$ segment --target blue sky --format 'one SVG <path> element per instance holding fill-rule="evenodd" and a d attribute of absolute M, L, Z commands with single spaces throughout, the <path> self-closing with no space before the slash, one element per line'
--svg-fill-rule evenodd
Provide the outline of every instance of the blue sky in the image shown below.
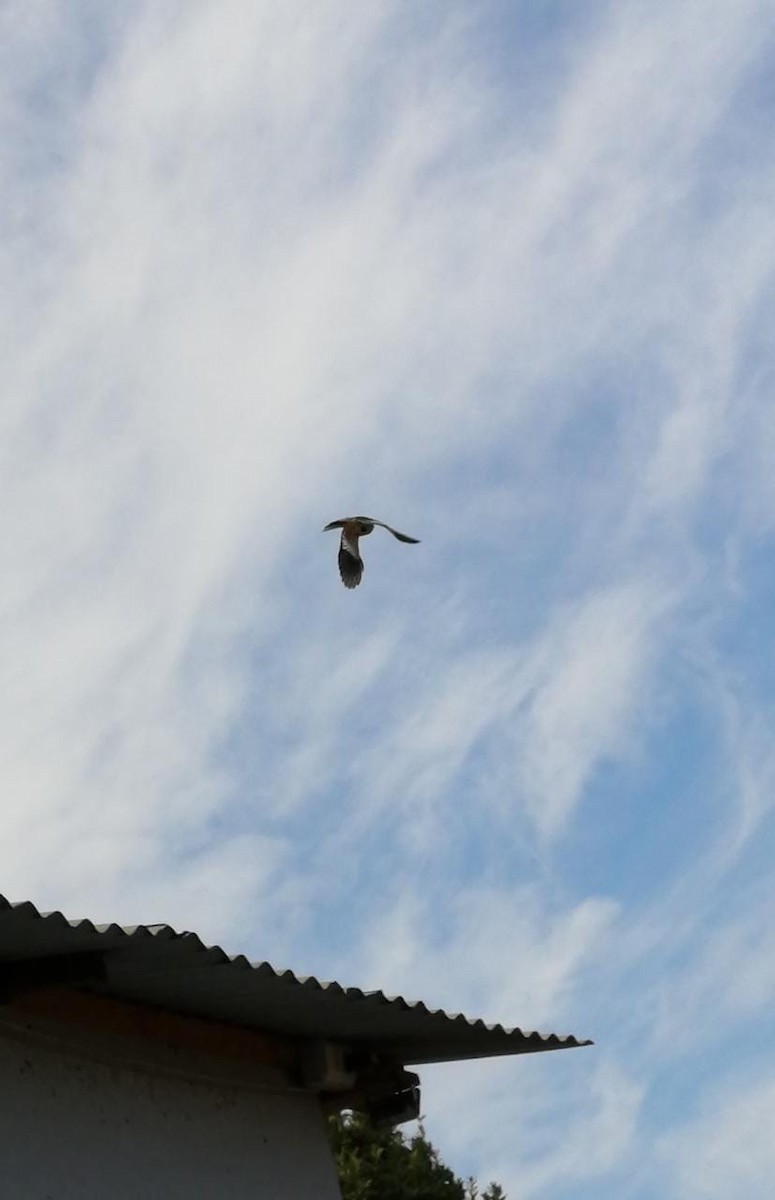
<path fill-rule="evenodd" d="M 769 1197 L 775 1088 L 773 888 L 775 427 L 773 420 L 773 11 L 764 0 L 482 4 L 170 2 L 78 6 L 24 0 L 1 10 L 4 366 L 0 485 L 3 516 L 0 891 L 95 920 L 170 922 L 257 958 L 515 1025 L 595 1037 L 595 1049 L 424 1071 L 427 1128 L 456 1172 L 499 1179 L 512 1199 Z M 321 526 L 350 512 L 369 512 L 423 540 L 407 548 L 378 531 L 364 544 L 365 582 L 348 594 L 336 575 L 336 538 Z"/>

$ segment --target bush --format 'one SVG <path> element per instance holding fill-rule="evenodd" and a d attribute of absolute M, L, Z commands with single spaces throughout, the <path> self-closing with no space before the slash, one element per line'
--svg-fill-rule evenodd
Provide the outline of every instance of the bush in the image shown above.
<path fill-rule="evenodd" d="M 345 1114 L 329 1119 L 329 1136 L 334 1153 L 343 1200 L 507 1200 L 499 1184 L 492 1183 L 482 1194 L 473 1178 L 464 1182 L 442 1163 L 436 1150 L 426 1137 L 421 1123 L 415 1136 L 406 1137 L 397 1129 L 376 1129 L 363 1114 Z"/>

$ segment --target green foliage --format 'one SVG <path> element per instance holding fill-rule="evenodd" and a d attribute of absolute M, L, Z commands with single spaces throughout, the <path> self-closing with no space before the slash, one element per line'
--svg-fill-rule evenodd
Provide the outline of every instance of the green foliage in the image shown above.
<path fill-rule="evenodd" d="M 329 1119 L 329 1135 L 335 1157 L 343 1200 L 507 1200 L 499 1184 L 492 1183 L 482 1194 L 473 1178 L 464 1183 L 442 1163 L 436 1150 L 426 1137 L 421 1124 L 415 1136 L 406 1137 L 397 1129 L 376 1129 L 363 1114 L 347 1114 Z"/>
<path fill-rule="evenodd" d="M 492 1182 L 483 1193 L 479 1192 L 477 1182 L 470 1176 L 466 1183 L 465 1196 L 467 1200 L 507 1200 L 505 1193 L 498 1183 Z"/>

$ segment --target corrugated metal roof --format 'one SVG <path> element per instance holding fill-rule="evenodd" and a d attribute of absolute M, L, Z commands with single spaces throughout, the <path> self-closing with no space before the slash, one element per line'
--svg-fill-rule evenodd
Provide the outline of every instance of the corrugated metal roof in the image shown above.
<path fill-rule="evenodd" d="M 60 912 L 42 913 L 30 902 L 13 904 L 0 895 L 0 974 L 37 961 L 92 952 L 103 955 L 104 979 L 78 985 L 82 990 L 251 1029 L 295 1037 L 326 1039 L 366 1049 L 407 1065 L 536 1052 L 592 1044 L 569 1036 L 523 1031 L 429 1008 L 423 1003 L 297 975 L 288 970 L 278 970 L 265 962 L 252 963 L 242 955 L 230 957 L 219 946 L 206 946 L 194 932 L 177 932 L 168 925 L 134 926 L 96 925 L 87 919 L 69 920 Z"/>

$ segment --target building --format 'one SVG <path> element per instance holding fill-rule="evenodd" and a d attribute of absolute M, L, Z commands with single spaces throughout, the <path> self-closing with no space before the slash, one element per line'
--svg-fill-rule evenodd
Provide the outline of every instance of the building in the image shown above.
<path fill-rule="evenodd" d="M 204 945 L 193 932 L 178 933 L 166 925 L 122 927 L 40 913 L 31 903 L 12 904 L 0 896 L 0 1094 L 2 1098 L 0 1200 L 206 1200 L 210 1199 L 337 1200 L 339 1193 L 323 1115 L 344 1108 L 362 1109 L 390 1124 L 413 1118 L 419 1111 L 419 1079 L 411 1068 L 428 1063 L 537 1052 L 583 1045 L 575 1038 L 503 1029 L 382 994 L 305 978 Z"/>

